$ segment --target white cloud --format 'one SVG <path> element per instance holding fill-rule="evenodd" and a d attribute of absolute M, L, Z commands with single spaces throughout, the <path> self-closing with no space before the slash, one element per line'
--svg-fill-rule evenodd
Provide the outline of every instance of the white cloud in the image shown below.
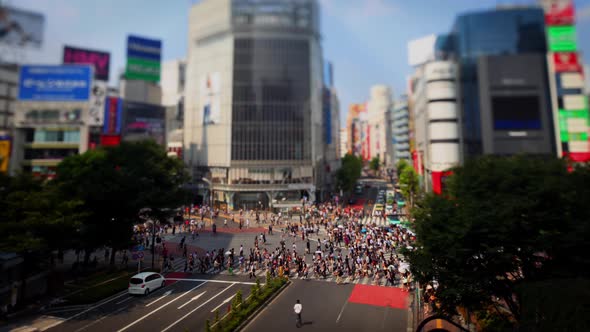
<path fill-rule="evenodd" d="M 586 6 L 579 8 L 577 11 L 576 17 L 577 21 L 586 21 L 590 20 L 590 5 L 586 5 Z"/>

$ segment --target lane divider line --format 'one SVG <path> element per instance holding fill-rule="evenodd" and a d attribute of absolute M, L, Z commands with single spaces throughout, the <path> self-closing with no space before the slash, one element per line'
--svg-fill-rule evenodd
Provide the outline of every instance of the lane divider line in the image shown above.
<path fill-rule="evenodd" d="M 187 317 L 217 297 L 236 284 L 237 283 L 232 283 L 232 284 L 225 288 L 220 292 L 215 295 L 208 300 L 186 314 L 164 329 L 161 331 L 164 332 L 169 330 L 173 327 Z"/>
<path fill-rule="evenodd" d="M 120 332 L 124 331 L 138 323 L 148 317 L 167 306 L 173 302 L 188 294 L 192 291 L 206 284 L 206 282 L 200 284 L 186 292 L 182 293 L 182 294 L 161 306 L 138 319 L 131 323 L 121 329 L 117 331 Z"/>

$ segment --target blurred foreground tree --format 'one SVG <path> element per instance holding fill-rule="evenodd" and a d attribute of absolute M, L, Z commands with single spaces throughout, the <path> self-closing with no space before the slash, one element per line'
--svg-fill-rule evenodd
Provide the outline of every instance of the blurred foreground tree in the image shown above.
<path fill-rule="evenodd" d="M 408 166 L 403 168 L 399 181 L 400 189 L 406 200 L 408 200 L 408 207 L 412 209 L 420 191 L 419 175 L 415 172 L 414 168 L 408 165 Z"/>
<path fill-rule="evenodd" d="M 147 209 L 151 211 L 147 217 L 156 219 L 160 222 L 166 222 L 184 202 L 187 197 L 182 187 L 187 179 L 182 160 L 168 157 L 164 149 L 153 141 L 142 141 L 130 143 L 125 142 L 118 146 L 91 150 L 83 154 L 66 158 L 58 166 L 55 182 L 63 196 L 80 199 L 84 205 L 84 209 L 89 212 L 82 225 L 80 234 L 82 247 L 85 251 L 85 263 L 87 264 L 91 252 L 100 247 L 105 246 L 112 248 L 110 262 L 113 266 L 116 251 L 129 248 L 133 230 L 133 225 L 140 222 L 140 215 L 144 216 Z"/>
<path fill-rule="evenodd" d="M 371 159 L 369 163 L 369 168 L 375 172 L 378 172 L 380 168 L 380 160 L 379 156 L 376 156 Z"/>
<path fill-rule="evenodd" d="M 339 188 L 345 191 L 349 192 L 353 189 L 355 184 L 361 175 L 362 167 L 362 159 L 351 154 L 346 154 L 342 159 L 342 163 L 336 174 L 337 183 Z"/>
<path fill-rule="evenodd" d="M 520 331 L 574 331 L 590 330 L 590 298 L 586 296 L 564 296 L 576 294 L 575 287 L 588 287 L 590 278 L 590 182 L 590 170 L 588 166 L 579 167 L 568 173 L 566 163 L 556 159 L 537 159 L 520 156 L 507 158 L 485 157 L 467 162 L 463 167 L 456 168 L 442 196 L 427 195 L 413 211 L 417 239 L 416 250 L 407 253 L 414 275 L 423 285 L 434 280 L 439 282 L 437 296 L 441 304 L 440 310 L 449 314 L 454 314 L 459 306 L 472 312 L 483 311 L 494 314 L 516 324 Z"/>
<path fill-rule="evenodd" d="M 402 173 L 406 168 L 411 167 L 408 162 L 404 159 L 400 159 L 396 165 L 396 170 L 398 182 L 400 178 Z"/>

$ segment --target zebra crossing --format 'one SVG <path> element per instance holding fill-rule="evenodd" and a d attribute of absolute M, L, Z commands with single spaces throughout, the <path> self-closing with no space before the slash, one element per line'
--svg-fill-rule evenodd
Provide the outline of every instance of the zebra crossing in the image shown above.
<path fill-rule="evenodd" d="M 399 287 L 402 283 L 398 280 L 396 280 L 394 285 L 388 282 L 386 278 L 383 276 L 378 278 L 372 277 L 362 277 L 358 278 L 346 277 L 341 278 L 340 282 L 346 284 L 378 285 L 379 286 L 392 286 Z M 315 275 L 314 273 L 309 273 L 307 277 L 298 274 L 297 269 L 294 268 L 290 270 L 289 278 L 295 280 L 305 280 L 327 282 L 337 282 L 336 277 L 330 274 L 325 277 Z M 218 269 L 212 268 L 206 271 L 206 274 L 216 274 L 224 276 L 249 276 L 249 271 L 245 269 L 241 271 L 237 262 L 233 267 L 232 272 L 226 269 L 219 271 Z M 172 269 L 165 272 L 184 272 L 185 260 L 183 259 L 175 259 L 172 264 Z M 257 269 L 254 278 L 264 278 L 266 275 L 266 270 L 262 269 Z"/>
<path fill-rule="evenodd" d="M 339 279 L 341 283 L 348 283 L 368 285 L 391 286 L 399 286 L 400 284 L 399 280 L 395 280 L 395 285 L 391 285 L 384 276 L 376 278 L 372 277 L 365 277 L 355 278 L 346 276 Z M 337 282 L 337 277 L 330 274 L 325 277 L 319 276 L 310 272 L 307 277 L 298 274 L 297 269 L 294 268 L 290 270 L 289 278 L 293 280 L 306 280 L 328 282 Z M 229 276 L 249 276 L 249 271 L 246 270 L 242 271 L 235 269 L 230 273 L 227 269 L 219 272 L 220 275 Z M 258 278 L 266 276 L 266 270 L 256 270 L 255 275 Z"/>
<path fill-rule="evenodd" d="M 390 225 L 389 220 L 388 222 L 387 218 L 375 217 L 366 216 L 358 222 L 362 225 L 367 225 L 367 226 L 375 224 L 377 226 L 385 227 Z"/>

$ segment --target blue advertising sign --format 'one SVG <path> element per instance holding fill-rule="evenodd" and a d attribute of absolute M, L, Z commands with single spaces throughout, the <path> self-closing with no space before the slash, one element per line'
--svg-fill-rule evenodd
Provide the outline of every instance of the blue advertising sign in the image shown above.
<path fill-rule="evenodd" d="M 44 65 L 40 66 L 36 65 L 24 65 L 20 70 L 18 99 L 24 101 L 88 101 L 90 97 L 90 93 L 93 74 L 92 66 L 86 65 Z"/>
<path fill-rule="evenodd" d="M 141 37 L 129 35 L 127 43 L 127 58 L 145 59 L 150 60 L 157 61 L 161 61 L 161 54 L 162 42 L 159 40 L 149 39 Z"/>

